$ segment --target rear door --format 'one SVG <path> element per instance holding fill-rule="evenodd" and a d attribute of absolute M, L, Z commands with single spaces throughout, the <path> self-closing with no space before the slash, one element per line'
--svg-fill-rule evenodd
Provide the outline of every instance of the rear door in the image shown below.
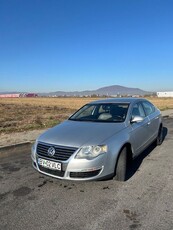
<path fill-rule="evenodd" d="M 159 116 L 157 111 L 153 105 L 149 102 L 147 101 L 143 101 L 145 102 L 142 102 L 143 107 L 145 111 L 146 115 L 147 116 L 149 120 L 148 131 L 148 139 L 149 137 L 148 142 L 150 142 L 151 143 L 157 136 L 159 128 Z"/>

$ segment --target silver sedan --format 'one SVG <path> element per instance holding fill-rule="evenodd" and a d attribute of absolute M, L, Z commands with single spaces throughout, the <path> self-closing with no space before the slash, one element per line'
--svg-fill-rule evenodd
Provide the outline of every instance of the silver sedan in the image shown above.
<path fill-rule="evenodd" d="M 135 98 L 119 98 L 115 99 L 108 99 L 95 101 L 85 105 L 75 113 L 67 120 L 43 133 L 36 141 L 32 148 L 32 154 L 31 154 L 33 166 L 35 169 L 42 173 L 59 179 L 76 180 L 94 180 L 103 179 L 109 177 L 114 177 L 120 181 L 125 181 L 127 178 L 127 174 L 129 162 L 136 157 L 153 142 L 155 141 L 157 145 L 161 145 L 163 138 L 163 129 L 161 113 L 155 106 L 145 99 Z"/>

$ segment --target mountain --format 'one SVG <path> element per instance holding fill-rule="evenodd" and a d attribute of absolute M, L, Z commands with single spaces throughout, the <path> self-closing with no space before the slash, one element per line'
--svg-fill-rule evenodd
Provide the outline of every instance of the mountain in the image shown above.
<path fill-rule="evenodd" d="M 59 91 L 47 93 L 41 93 L 38 95 L 43 96 L 88 96 L 94 95 L 103 96 L 103 95 L 110 96 L 123 95 L 121 96 L 128 95 L 130 96 L 134 95 L 138 95 L 142 96 L 151 94 L 154 92 L 150 92 L 142 90 L 138 88 L 134 88 L 126 87 L 118 85 L 114 85 L 110 86 L 104 87 L 94 90 L 78 91 L 67 92 L 63 91 Z"/>
<path fill-rule="evenodd" d="M 142 90 L 138 88 L 134 88 L 126 87 L 118 85 L 112 85 L 114 86 L 109 86 L 101 88 L 95 91 L 99 94 L 110 95 L 142 95 L 151 94 L 151 92 L 149 92 Z"/>
<path fill-rule="evenodd" d="M 139 95 L 141 96 L 153 94 L 153 92 L 144 91 L 144 90 L 138 88 L 134 88 L 126 87 L 118 85 L 111 85 L 113 86 L 108 86 L 104 87 L 94 90 L 76 91 L 67 92 L 65 91 L 59 91 L 47 93 L 36 93 L 40 96 L 51 96 L 49 97 L 56 96 L 89 96 L 93 95 L 102 96 L 126 96 Z M 2 92 L 2 94 L 7 94 L 18 93 L 22 93 L 20 92 Z M 1 91 L 0 93 L 1 95 Z"/>

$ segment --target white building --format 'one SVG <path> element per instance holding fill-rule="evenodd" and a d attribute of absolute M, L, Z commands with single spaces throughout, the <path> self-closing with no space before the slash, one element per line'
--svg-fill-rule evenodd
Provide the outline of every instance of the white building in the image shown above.
<path fill-rule="evenodd" d="M 19 98 L 20 96 L 20 94 L 0 94 L 0 98 Z"/>
<path fill-rule="evenodd" d="M 173 91 L 168 91 L 170 92 L 157 92 L 157 96 L 160 97 L 173 97 Z"/>

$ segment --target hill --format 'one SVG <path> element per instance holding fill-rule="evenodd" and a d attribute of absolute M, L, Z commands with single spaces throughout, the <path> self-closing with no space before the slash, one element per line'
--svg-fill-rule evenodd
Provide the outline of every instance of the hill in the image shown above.
<path fill-rule="evenodd" d="M 88 96 L 95 95 L 102 96 L 104 95 L 109 96 L 130 95 L 128 96 L 137 95 L 143 96 L 145 95 L 152 94 L 152 92 L 148 92 L 138 88 L 134 88 L 126 87 L 118 85 L 111 85 L 113 86 L 108 86 L 100 88 L 95 90 L 77 91 L 65 92 L 67 91 L 59 91 L 47 93 L 42 93 L 38 95 L 43 96 Z"/>

